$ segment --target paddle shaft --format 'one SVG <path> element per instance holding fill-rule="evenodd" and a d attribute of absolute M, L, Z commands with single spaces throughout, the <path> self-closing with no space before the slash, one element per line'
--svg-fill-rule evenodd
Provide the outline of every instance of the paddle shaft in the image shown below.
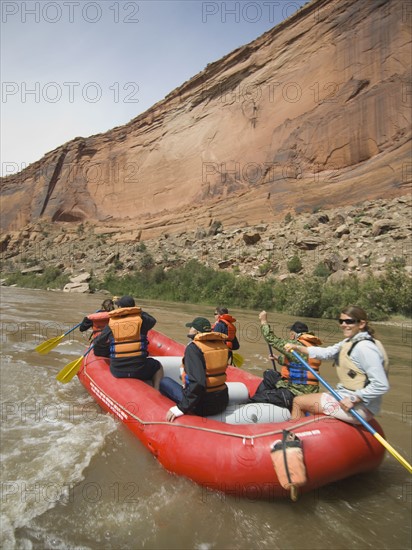
<path fill-rule="evenodd" d="M 273 357 L 273 350 L 271 345 L 269 344 L 268 343 L 268 348 L 271 356 Z M 277 371 L 276 364 L 274 359 L 271 359 L 272 364 L 275 371 Z"/>
<path fill-rule="evenodd" d="M 75 326 L 70 329 L 65 333 L 61 336 L 63 337 L 66 336 L 77 328 L 81 325 L 83 321 L 82 321 Z"/>
<path fill-rule="evenodd" d="M 367 422 L 363 418 L 354 408 L 350 408 L 350 413 L 373 435 L 395 458 L 412 474 L 412 467 L 390 444 Z M 335 390 L 295 351 L 291 349 L 291 352 L 330 392 L 339 402 L 344 398 Z"/>
<path fill-rule="evenodd" d="M 94 346 L 94 345 L 93 343 L 83 355 L 82 358 L 83 356 L 83 358 L 87 356 L 93 348 Z"/>

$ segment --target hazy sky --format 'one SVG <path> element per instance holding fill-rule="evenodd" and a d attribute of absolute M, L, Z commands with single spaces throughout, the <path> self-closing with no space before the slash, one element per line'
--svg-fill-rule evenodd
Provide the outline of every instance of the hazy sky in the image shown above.
<path fill-rule="evenodd" d="M 215 61 L 237 48 L 251 41 L 297 11 L 307 0 L 206 1 L 194 0 L 141 0 L 137 1 L 117 0 L 88 1 L 84 0 L 36 1 L 1 0 L 1 166 L 3 175 L 15 173 L 53 149 L 78 136 L 86 137 L 125 124 L 163 98 L 171 91 Z"/>

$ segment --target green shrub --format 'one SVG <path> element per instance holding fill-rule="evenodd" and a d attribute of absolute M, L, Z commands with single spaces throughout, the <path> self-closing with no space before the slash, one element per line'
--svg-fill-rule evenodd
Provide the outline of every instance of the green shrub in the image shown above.
<path fill-rule="evenodd" d="M 296 316 L 337 318 L 344 307 L 350 304 L 357 304 L 367 311 L 371 320 L 385 320 L 391 315 L 412 316 L 412 280 L 402 267 L 389 266 L 383 276 L 376 278 L 371 275 L 366 280 L 359 280 L 356 276 L 352 275 L 340 282 L 325 282 L 321 276 L 310 276 L 303 278 L 295 278 L 282 282 L 272 278 L 263 281 L 259 281 L 227 271 L 215 271 L 194 259 L 181 266 L 165 272 L 161 266 L 127 274 L 122 277 L 118 275 L 114 266 L 106 274 L 103 281 L 99 281 L 93 276 L 89 286 L 93 289 L 106 289 L 114 295 L 130 294 L 138 298 L 207 304 L 226 303 L 228 307 L 274 310 Z M 68 281 L 68 276 L 62 274 L 58 268 L 48 267 L 43 274 L 1 274 L 8 284 L 15 284 L 22 287 L 39 288 L 62 288 Z"/>
<path fill-rule="evenodd" d="M 297 273 L 301 271 L 302 269 L 302 263 L 299 257 L 300 256 L 294 255 L 287 263 L 287 267 L 289 272 L 292 273 Z"/>
<path fill-rule="evenodd" d="M 325 279 L 331 274 L 331 270 L 322 262 L 318 263 L 313 272 L 313 276 L 318 277 L 325 278 Z"/>
<path fill-rule="evenodd" d="M 146 252 L 144 252 L 141 258 L 140 262 L 141 268 L 145 270 L 149 270 L 154 267 L 154 260 L 150 253 Z"/>
<path fill-rule="evenodd" d="M 342 309 L 349 304 L 358 304 L 367 310 L 371 320 L 383 320 L 394 314 L 412 315 L 412 281 L 404 270 L 389 268 L 384 277 L 378 278 L 369 277 L 362 282 L 354 275 L 338 283 L 324 282 L 323 277 L 315 276 L 281 282 L 272 278 L 260 281 L 226 271 L 215 271 L 195 260 L 191 260 L 182 266 L 166 271 L 158 267 L 137 273 L 127 275 L 120 279 L 113 270 L 107 274 L 101 286 L 116 295 L 125 294 L 170 301 L 208 304 L 225 303 L 232 307 L 252 309 L 270 309 L 298 316 L 336 318 Z"/>
<path fill-rule="evenodd" d="M 265 275 L 271 270 L 271 266 L 272 267 L 270 262 L 266 262 L 260 265 L 259 266 L 259 272 L 261 275 Z"/>
<path fill-rule="evenodd" d="M 63 275 L 60 269 L 53 267 L 47 267 L 42 274 L 38 274 L 28 273 L 29 274 L 14 273 L 6 276 L 6 284 L 10 285 L 14 284 L 20 287 L 44 289 L 51 288 L 56 289 L 63 288 L 69 281 L 68 275 Z"/>

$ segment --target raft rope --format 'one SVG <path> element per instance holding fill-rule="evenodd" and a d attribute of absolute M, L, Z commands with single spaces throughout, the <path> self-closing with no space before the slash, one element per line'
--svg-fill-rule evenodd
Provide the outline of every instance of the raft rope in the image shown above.
<path fill-rule="evenodd" d="M 85 375 L 89 380 L 93 386 L 97 388 L 109 401 L 107 404 L 109 407 L 109 402 L 115 404 L 115 409 L 119 409 L 142 425 L 143 426 L 154 426 L 159 425 L 167 426 L 171 428 L 179 428 L 190 429 L 212 433 L 219 435 L 229 436 L 242 439 L 244 446 L 249 439 L 253 447 L 255 439 L 282 434 L 284 428 L 263 433 L 251 435 L 247 434 L 240 434 L 227 431 L 190 425 L 173 423 L 165 421 L 146 421 L 140 418 L 128 410 L 115 400 L 107 395 L 105 391 L 99 386 L 87 372 L 85 360 L 83 370 Z M 315 422 L 319 423 L 320 420 L 329 421 L 328 417 L 324 419 L 316 417 L 318 418 L 312 418 L 293 425 L 294 430 Z M 119 416 L 114 409 L 112 412 L 119 418 Z"/>

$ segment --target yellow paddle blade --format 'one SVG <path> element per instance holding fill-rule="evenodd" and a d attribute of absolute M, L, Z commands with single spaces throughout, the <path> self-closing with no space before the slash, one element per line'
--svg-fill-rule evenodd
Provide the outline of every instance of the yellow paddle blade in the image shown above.
<path fill-rule="evenodd" d="M 390 444 L 376 432 L 373 435 L 401 464 L 410 472 L 408 473 L 412 473 L 412 467 Z"/>
<path fill-rule="evenodd" d="M 46 354 L 53 349 L 58 345 L 65 335 L 63 333 L 63 335 L 50 339 L 38 345 L 34 350 L 40 354 Z"/>
<path fill-rule="evenodd" d="M 73 361 L 65 366 L 56 376 L 56 380 L 64 384 L 70 382 L 80 369 L 82 361 L 84 356 L 81 357 Z"/>
<path fill-rule="evenodd" d="M 241 355 L 237 353 L 233 353 L 232 358 L 234 366 L 238 367 L 239 368 L 243 365 L 244 361 L 244 357 Z"/>

